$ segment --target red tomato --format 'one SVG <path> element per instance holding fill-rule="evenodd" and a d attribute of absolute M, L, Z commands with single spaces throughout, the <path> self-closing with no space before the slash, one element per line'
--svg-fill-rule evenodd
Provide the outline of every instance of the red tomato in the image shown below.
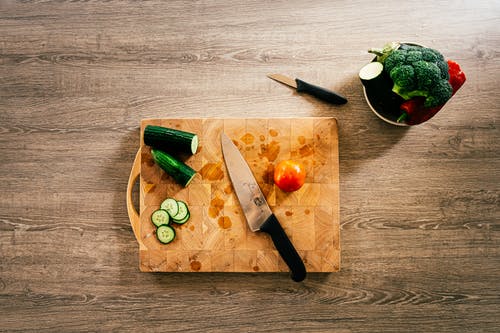
<path fill-rule="evenodd" d="M 280 162 L 275 166 L 274 171 L 274 183 L 282 190 L 286 192 L 290 192 L 295 191 L 301 188 L 305 181 L 306 173 L 304 166 L 300 163 L 292 160 L 285 160 Z"/>

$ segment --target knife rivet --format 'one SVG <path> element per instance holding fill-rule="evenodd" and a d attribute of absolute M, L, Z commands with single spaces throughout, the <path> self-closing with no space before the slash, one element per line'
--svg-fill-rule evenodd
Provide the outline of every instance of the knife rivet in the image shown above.
<path fill-rule="evenodd" d="M 255 199 L 253 200 L 256 205 L 259 206 L 263 205 L 264 203 L 264 201 L 259 197 L 255 197 L 257 198 L 253 198 Z"/>

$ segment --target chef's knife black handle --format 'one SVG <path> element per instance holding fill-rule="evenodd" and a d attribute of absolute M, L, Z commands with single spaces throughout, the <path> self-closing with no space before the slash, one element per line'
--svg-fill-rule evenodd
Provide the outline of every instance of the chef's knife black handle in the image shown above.
<path fill-rule="evenodd" d="M 295 79 L 297 85 L 296 92 L 302 92 L 307 93 L 320 99 L 327 102 L 338 105 L 347 103 L 347 99 L 341 95 L 338 94 L 326 89 L 308 83 L 299 79 Z"/>
<path fill-rule="evenodd" d="M 305 279 L 306 275 L 306 270 L 303 262 L 296 250 L 278 221 L 275 215 L 271 213 L 271 216 L 261 225 L 260 230 L 269 234 L 270 235 L 277 250 L 290 269 L 292 276 L 291 276 L 294 281 L 299 282 Z"/>

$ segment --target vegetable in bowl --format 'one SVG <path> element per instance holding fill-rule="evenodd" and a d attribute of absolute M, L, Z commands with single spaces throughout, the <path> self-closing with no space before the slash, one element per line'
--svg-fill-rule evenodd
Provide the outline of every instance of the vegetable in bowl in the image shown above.
<path fill-rule="evenodd" d="M 417 96 L 421 96 L 426 98 L 424 105 L 427 107 L 434 107 L 446 103 L 452 95 L 452 89 L 449 82 L 448 65 L 441 53 L 433 49 L 429 48 L 413 46 L 405 46 L 407 47 L 397 49 L 390 53 L 383 64 L 384 70 L 388 73 L 394 83 L 392 91 L 396 93 L 407 100 Z"/>
<path fill-rule="evenodd" d="M 446 60 L 440 52 L 434 49 L 414 44 L 388 43 L 383 49 L 370 49 L 369 52 L 378 55 L 373 61 L 362 68 L 359 75 L 364 87 L 367 100 L 375 113 L 384 120 L 397 125 L 415 125 L 427 120 L 437 113 L 465 81 L 465 75 L 461 70 L 458 64 L 450 60 Z M 454 68 L 449 68 L 451 63 Z M 373 65 L 377 63 L 383 65 Z"/>

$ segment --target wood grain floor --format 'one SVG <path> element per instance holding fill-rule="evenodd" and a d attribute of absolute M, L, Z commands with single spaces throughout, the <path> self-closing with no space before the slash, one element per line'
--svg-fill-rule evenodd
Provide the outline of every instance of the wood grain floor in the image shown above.
<path fill-rule="evenodd" d="M 0 332 L 136 332 L 146 331 L 179 332 L 496 332 L 500 330 L 500 262 L 499 163 L 500 9 L 499 1 L 383 1 L 195 1 L 24 1 L 0 0 Z M 160 274 L 139 272 L 138 248 L 126 213 L 125 194 L 130 167 L 139 145 L 140 120 L 146 118 L 193 117 L 273 117 L 335 116 L 339 123 L 341 254 L 341 272 L 330 274 L 312 274 L 302 283 L 293 283 L 287 273 L 246 273 Z M 356 72 L 371 59 L 366 50 L 392 40 L 413 41 L 439 49 L 447 57 L 458 61 L 468 76 L 466 84 L 438 115 L 429 122 L 413 128 L 398 128 L 382 122 L 368 110 Z M 299 94 L 265 77 L 269 73 L 284 73 L 337 91 L 349 98 L 348 104 L 336 107 Z"/>

